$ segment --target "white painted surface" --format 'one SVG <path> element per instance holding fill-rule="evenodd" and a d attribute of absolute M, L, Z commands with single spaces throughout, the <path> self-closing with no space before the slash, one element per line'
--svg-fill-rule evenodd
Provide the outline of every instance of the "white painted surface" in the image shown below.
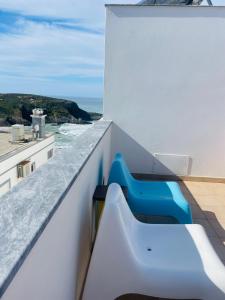
<path fill-rule="evenodd" d="M 19 163 L 25 160 L 29 160 L 31 163 L 35 162 L 36 168 L 40 167 L 48 161 L 47 152 L 52 149 L 54 152 L 55 146 L 54 147 L 55 138 L 52 134 L 51 136 L 35 144 L 28 147 L 4 160 L 0 161 L 0 186 L 6 181 L 10 181 L 10 188 L 14 186 L 24 178 L 18 178 L 17 167 Z M 0 197 L 4 195 L 8 191 L 5 187 L 0 190 Z"/>
<path fill-rule="evenodd" d="M 111 163 L 110 158 L 110 150 L 111 130 L 109 129 L 93 153 L 77 178 L 58 209 L 31 251 L 3 296 L 1 300 L 70 300 L 79 299 L 90 255 L 91 243 L 91 235 L 92 223 L 91 219 L 92 211 L 92 198 L 96 186 L 103 178 L 108 176 L 109 168 Z"/>
<path fill-rule="evenodd" d="M 152 169 L 154 174 L 168 174 L 169 170 L 173 170 L 174 174 L 181 175 L 185 176 L 189 175 L 189 171 L 190 165 L 191 164 L 190 157 L 186 155 L 180 155 L 166 154 L 154 153 L 154 160 Z M 173 174 L 171 171 L 171 175 Z M 166 166 L 166 171 L 165 169 Z"/>
<path fill-rule="evenodd" d="M 4 182 L 0 183 L 0 195 L 2 195 L 8 192 L 10 189 L 11 184 L 10 183 L 10 179 L 9 179 Z"/>
<path fill-rule="evenodd" d="M 115 124 L 112 146 L 114 152 L 122 150 L 132 172 L 153 173 L 154 153 L 182 155 L 187 155 L 191 157 L 191 164 L 189 170 L 189 175 L 196 176 L 225 177 L 225 41 L 225 7 L 164 7 L 112 6 L 107 8 L 106 45 L 105 87 L 104 104 L 104 118 L 113 120 Z M 164 167 L 164 173 L 176 173 L 176 169 L 168 170 Z"/>

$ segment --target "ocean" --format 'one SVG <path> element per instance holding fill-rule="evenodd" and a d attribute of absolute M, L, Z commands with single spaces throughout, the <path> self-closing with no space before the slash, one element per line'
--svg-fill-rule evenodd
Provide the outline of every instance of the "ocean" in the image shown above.
<path fill-rule="evenodd" d="M 79 97 L 71 97 L 65 96 L 57 97 L 56 95 L 56 98 L 60 98 L 70 100 L 76 102 L 80 108 L 88 112 L 92 112 L 103 113 L 103 99 L 101 98 L 97 98 Z"/>
<path fill-rule="evenodd" d="M 72 147 L 72 142 L 75 141 L 78 136 L 79 136 L 91 127 L 93 126 L 94 122 L 91 124 L 70 124 L 66 123 L 61 125 L 46 124 L 46 130 L 50 132 L 54 132 L 55 133 L 56 141 L 56 149 L 60 150 L 65 148 Z M 65 97 L 58 97 L 60 98 L 67 99 L 76 102 L 80 108 L 88 112 L 92 112 L 103 113 L 103 103 L 102 98 L 98 98 L 78 97 L 68 97 L 63 96 Z"/>
<path fill-rule="evenodd" d="M 46 132 L 56 133 L 55 134 L 55 143 L 56 149 L 60 151 L 66 148 L 68 148 L 72 147 L 73 142 L 83 133 L 94 125 L 94 121 L 92 124 L 73 124 L 65 123 L 61 125 L 50 124 L 46 124 Z"/>
<path fill-rule="evenodd" d="M 50 124 L 46 124 L 46 132 L 48 132 L 55 133 L 56 147 L 56 148 L 59 152 L 65 148 L 73 147 L 72 146 L 72 144 L 76 139 L 79 136 L 94 125 L 93 121 L 92 124 L 73 124 L 65 123 L 61 125 Z M 56 95 L 56 98 L 67 99 L 76 102 L 80 108 L 88 112 L 93 112 L 102 113 L 103 111 L 103 105 L 102 98 L 98 98 L 64 97 L 62 96 L 58 97 Z"/>

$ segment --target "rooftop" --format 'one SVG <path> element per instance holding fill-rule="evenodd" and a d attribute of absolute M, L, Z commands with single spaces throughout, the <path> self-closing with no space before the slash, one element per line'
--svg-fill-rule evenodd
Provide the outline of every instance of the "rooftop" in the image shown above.
<path fill-rule="evenodd" d="M 104 119 L 96 123 L 66 147 L 57 150 L 53 159 L 26 178 L 0 199 L 0 297 L 4 300 L 21 299 L 64 300 L 81 299 L 90 259 L 96 259 L 92 252 L 96 234 L 96 203 L 92 200 L 97 185 L 107 185 L 113 158 L 117 152 L 122 153 L 130 171 L 143 180 L 154 176 L 161 180 L 179 182 L 185 198 L 179 193 L 180 197 L 191 215 L 187 202 L 191 205 L 194 223 L 202 224 L 205 230 L 200 226 L 189 224 L 191 226 L 201 228 L 214 255 L 222 267 L 225 262 L 225 122 L 224 115 L 225 107 L 224 68 L 225 60 L 224 51 L 225 9 L 218 7 L 206 7 L 146 6 L 107 6 L 104 111 Z M 113 241 L 107 245 L 109 250 L 123 249 L 120 239 L 115 243 L 118 232 L 121 228 L 109 226 L 110 230 L 106 235 Z M 210 299 L 196 272 L 193 278 L 194 286 L 205 297 L 182 297 L 196 299 L 222 300 L 224 295 Z M 191 245 L 196 246 L 200 243 L 202 248 L 194 247 L 198 263 L 202 256 L 209 256 L 197 234 L 195 239 L 191 239 Z M 206 271 L 214 272 L 214 264 L 205 265 L 201 263 L 200 270 L 205 279 L 213 281 Z M 161 241 L 165 244 L 167 237 L 165 233 L 160 236 L 155 233 L 154 238 L 163 251 L 165 260 L 169 261 Z M 175 239 L 171 242 L 175 251 L 171 251 L 175 259 L 179 251 L 181 259 L 179 267 L 183 267 L 183 253 Z M 154 194 L 153 204 L 157 206 L 160 188 L 155 187 L 153 191 L 149 188 L 148 192 Z M 182 275 L 184 286 L 191 276 L 185 269 Z M 132 254 L 137 249 L 124 242 L 128 248 L 128 254 Z M 176 228 L 186 228 L 186 222 L 180 221 Z M 131 269 L 125 268 L 120 263 L 119 267 L 129 274 Z M 166 293 L 162 286 L 157 282 L 160 291 Z M 171 201 L 171 193 L 166 196 L 166 201 Z M 113 264 L 115 258 L 111 255 L 109 261 Z M 159 205 L 159 209 L 165 210 L 165 205 Z M 110 217 L 110 210 L 105 216 L 103 210 L 103 216 Z M 163 223 L 167 230 L 170 225 Z M 168 273 L 163 271 L 165 280 Z M 210 240 L 218 256 L 211 247 Z M 122 278 L 118 278 L 122 287 Z M 169 271 L 176 271 L 172 266 Z M 104 261 L 100 254 L 100 262 Z M 93 274 L 97 277 L 101 272 Z M 224 276 L 220 276 L 222 284 Z"/>
<path fill-rule="evenodd" d="M 28 148 L 38 143 L 39 142 L 38 140 L 34 141 L 30 141 L 24 142 L 23 141 L 14 143 L 12 141 L 12 137 L 11 133 L 7 132 L 0 131 L 0 142 L 1 140 L 0 147 L 0 161 Z M 25 134 L 24 138 L 29 140 L 32 138 L 32 134 L 29 132 L 25 132 Z M 46 138 L 47 138 L 53 134 L 46 134 Z"/>

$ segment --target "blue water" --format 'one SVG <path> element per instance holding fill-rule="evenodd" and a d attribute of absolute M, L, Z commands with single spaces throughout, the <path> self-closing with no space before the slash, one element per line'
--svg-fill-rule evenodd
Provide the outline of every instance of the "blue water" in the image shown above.
<path fill-rule="evenodd" d="M 76 102 L 80 108 L 88 112 L 92 112 L 103 113 L 103 102 L 102 98 L 97 98 L 79 97 L 70 97 L 66 96 L 68 97 L 62 97 L 62 98 Z"/>

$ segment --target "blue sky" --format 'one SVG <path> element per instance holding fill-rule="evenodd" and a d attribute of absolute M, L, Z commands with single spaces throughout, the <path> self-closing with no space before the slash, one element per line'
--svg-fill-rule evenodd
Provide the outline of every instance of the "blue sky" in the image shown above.
<path fill-rule="evenodd" d="M 104 48 L 104 35 L 105 13 L 104 3 L 118 3 L 114 0 L 109 1 L 97 0 L 0 0 L 0 92 L 10 92 L 33 93 L 47 95 L 97 97 L 102 96 L 103 90 Z M 120 3 L 134 3 L 139 2 L 134 0 L 121 0 Z M 214 0 L 214 4 L 224 4 L 225 0 Z"/>
<path fill-rule="evenodd" d="M 0 92 L 13 92 L 32 93 L 48 95 L 82 96 L 93 97 L 102 96 L 103 90 L 104 46 L 104 34 L 105 14 L 104 1 L 100 0 L 0 0 Z M 122 1 L 126 3 L 131 1 Z"/>

